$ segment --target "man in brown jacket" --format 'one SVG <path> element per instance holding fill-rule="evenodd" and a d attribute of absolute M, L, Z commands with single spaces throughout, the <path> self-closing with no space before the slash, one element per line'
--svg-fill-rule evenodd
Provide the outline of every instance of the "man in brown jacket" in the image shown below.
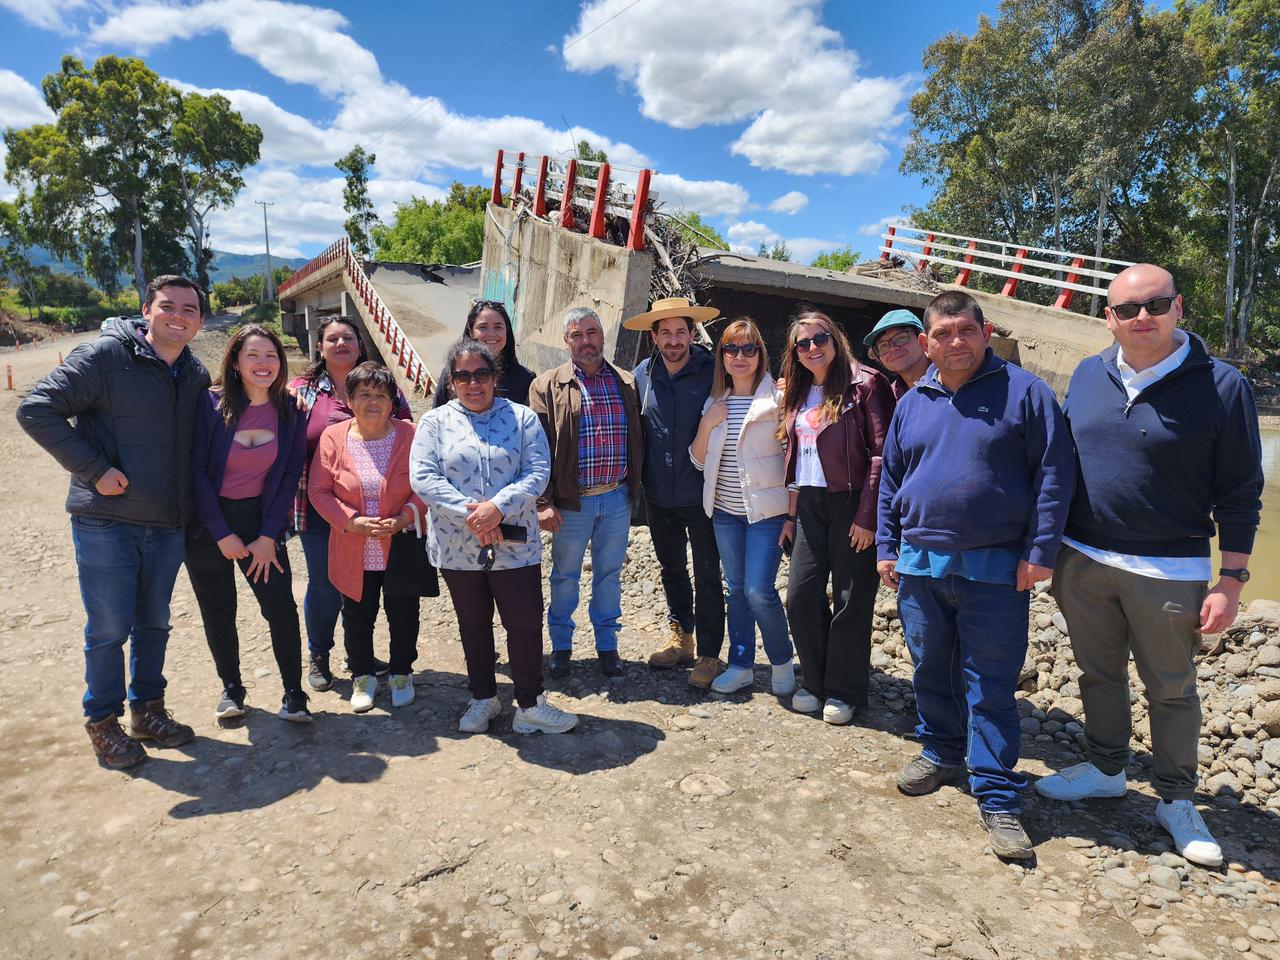
<path fill-rule="evenodd" d="M 633 376 L 610 365 L 604 358 L 604 331 L 599 317 L 592 309 L 578 306 L 565 312 L 564 338 L 572 359 L 536 378 L 530 389 L 529 405 L 541 420 L 551 451 L 551 479 L 539 505 L 540 527 L 553 533 L 548 626 L 552 648 L 546 672 L 555 679 L 569 674 L 582 563 L 588 544 L 592 554 L 592 593 L 588 608 L 602 673 L 619 677 L 624 669 L 616 649 L 621 613 L 620 575 L 628 544 L 632 501 L 640 492 L 643 445 L 638 397 Z"/>

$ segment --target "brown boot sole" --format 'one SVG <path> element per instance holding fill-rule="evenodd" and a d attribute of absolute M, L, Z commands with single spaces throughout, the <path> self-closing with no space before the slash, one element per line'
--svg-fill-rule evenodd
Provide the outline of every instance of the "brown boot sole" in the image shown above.
<path fill-rule="evenodd" d="M 647 664 L 652 668 L 659 669 L 670 669 L 675 667 L 696 663 L 696 657 L 691 655 L 681 657 L 673 661 L 657 661 L 651 657 Z"/>
<path fill-rule="evenodd" d="M 175 747 L 183 745 L 193 740 L 195 736 L 194 730 L 188 735 L 162 740 L 144 730 L 139 730 L 131 726 L 129 733 L 137 741 L 149 741 L 160 747 Z"/>
<path fill-rule="evenodd" d="M 108 769 L 124 769 L 135 765 L 146 758 L 146 754 L 145 750 L 136 755 L 127 755 L 115 758 L 109 758 L 95 750 L 95 754 L 100 765 L 101 766 Z"/>

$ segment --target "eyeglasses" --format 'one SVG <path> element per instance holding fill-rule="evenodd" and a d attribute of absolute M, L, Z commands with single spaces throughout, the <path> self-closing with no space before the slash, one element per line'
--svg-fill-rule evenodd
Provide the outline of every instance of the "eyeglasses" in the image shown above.
<path fill-rule="evenodd" d="M 744 344 L 723 344 L 721 347 L 722 353 L 728 356 L 735 357 L 740 354 L 744 357 L 749 359 L 755 357 L 759 351 L 759 346 L 754 343 L 746 343 Z"/>
<path fill-rule="evenodd" d="M 821 332 L 810 338 L 798 339 L 795 344 L 797 352 L 810 350 L 811 344 L 820 348 L 825 347 L 827 343 L 831 341 L 832 335 L 826 332 Z"/>
<path fill-rule="evenodd" d="M 1111 310 L 1119 319 L 1127 321 L 1135 319 L 1144 308 L 1150 316 L 1161 316 L 1168 313 L 1177 297 L 1177 295 L 1156 298 L 1140 303 L 1124 303 L 1111 306 Z"/>
<path fill-rule="evenodd" d="M 905 346 L 916 338 L 916 334 L 908 330 L 904 330 L 884 340 L 870 348 L 875 355 L 881 355 L 887 352 L 891 349 L 897 349 Z"/>
<path fill-rule="evenodd" d="M 451 382 L 467 385 L 474 383 L 483 386 L 493 381 L 494 371 L 487 368 L 471 371 L 453 370 L 450 374 Z"/>

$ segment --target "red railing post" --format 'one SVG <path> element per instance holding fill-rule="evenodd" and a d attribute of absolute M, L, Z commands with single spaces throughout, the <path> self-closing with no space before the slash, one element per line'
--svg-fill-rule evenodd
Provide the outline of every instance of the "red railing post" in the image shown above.
<path fill-rule="evenodd" d="M 923 272 L 928 262 L 928 258 L 932 249 L 932 243 L 935 236 L 931 233 L 926 234 L 925 242 L 922 248 L 921 258 L 917 266 L 918 271 Z"/>
<path fill-rule="evenodd" d="M 632 211 L 630 228 L 627 243 L 628 249 L 641 253 L 645 248 L 644 230 L 648 207 L 651 176 L 651 170 L 646 168 L 641 170 L 638 178 Z"/>
<path fill-rule="evenodd" d="M 502 190 L 503 150 L 499 149 L 497 153 L 491 199 L 492 204 L 502 205 Z"/>
<path fill-rule="evenodd" d="M 544 154 L 540 160 L 537 184 L 535 189 L 534 206 L 534 215 L 546 218 L 548 211 L 546 200 L 546 191 L 549 162 L 549 158 Z"/>
<path fill-rule="evenodd" d="M 569 160 L 564 179 L 562 202 L 559 221 L 561 227 L 571 230 L 574 224 L 573 201 L 573 193 L 575 188 L 577 171 L 577 160 L 574 158 Z"/>
<path fill-rule="evenodd" d="M 1068 289 L 1061 289 L 1055 304 L 1056 309 L 1069 310 L 1075 291 Z M 1080 277 L 1075 271 L 1083 267 L 1084 259 L 1081 255 L 1073 259 L 1070 266 L 1071 271 L 1066 278 L 1066 283 L 1078 283 Z"/>
<path fill-rule="evenodd" d="M 888 228 L 888 237 L 885 244 L 886 248 L 892 248 L 893 244 L 893 239 L 896 234 L 896 227 L 891 224 Z M 880 259 L 885 261 L 889 260 L 890 256 L 888 249 L 886 249 L 881 255 Z"/>
<path fill-rule="evenodd" d="M 518 196 L 522 185 L 522 181 L 524 165 L 525 153 L 522 151 L 518 153 L 515 167 L 513 187 L 510 194 L 513 198 Z"/>
<path fill-rule="evenodd" d="M 608 163 L 603 163 L 598 169 L 595 196 L 589 224 L 589 235 L 594 238 L 603 239 L 605 235 L 605 211 L 610 175 L 610 167 Z"/>
<path fill-rule="evenodd" d="M 1025 267 L 1024 259 L 1028 251 L 1024 248 L 1019 248 L 1016 252 L 1015 257 L 1015 261 L 1010 269 L 1012 273 L 1017 274 L 1022 273 Z M 1009 277 L 1006 282 L 1001 292 L 1001 296 L 1010 297 L 1015 297 L 1019 282 L 1018 278 L 1014 277 Z"/>
<path fill-rule="evenodd" d="M 970 278 L 971 271 L 967 266 L 958 273 L 955 283 L 961 286 L 967 286 Z M 972 264 L 974 260 L 974 254 L 971 252 L 964 257 L 964 264 Z M 968 249 L 973 252 L 976 248 L 977 240 L 970 240 L 968 244 Z"/>

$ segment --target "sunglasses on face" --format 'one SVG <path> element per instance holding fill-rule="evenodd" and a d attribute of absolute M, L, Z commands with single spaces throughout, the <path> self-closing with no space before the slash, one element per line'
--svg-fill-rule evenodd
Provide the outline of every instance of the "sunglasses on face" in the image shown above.
<path fill-rule="evenodd" d="M 889 338 L 885 338 L 879 343 L 872 347 L 872 352 L 878 355 L 882 355 L 893 349 L 898 349 L 903 347 L 916 338 L 916 334 L 909 331 L 903 331 Z"/>
<path fill-rule="evenodd" d="M 1145 302 L 1124 303 L 1111 306 L 1112 311 L 1119 319 L 1127 321 L 1135 319 L 1144 308 L 1150 316 L 1161 316 L 1167 314 L 1176 299 L 1176 295 L 1155 298 Z"/>
<path fill-rule="evenodd" d="M 807 338 L 798 339 L 795 344 L 797 352 L 809 350 L 811 345 L 821 348 L 825 347 L 832 338 L 831 334 L 826 332 L 821 332 L 811 337 Z"/>
<path fill-rule="evenodd" d="M 747 343 L 743 344 L 724 344 L 721 348 L 723 354 L 734 358 L 740 354 L 744 357 L 749 359 L 755 357 L 759 351 L 758 345 L 754 343 Z"/>
<path fill-rule="evenodd" d="M 494 371 L 486 368 L 473 371 L 466 371 L 456 370 L 450 372 L 451 382 L 466 385 L 474 383 L 484 386 L 493 381 Z"/>

